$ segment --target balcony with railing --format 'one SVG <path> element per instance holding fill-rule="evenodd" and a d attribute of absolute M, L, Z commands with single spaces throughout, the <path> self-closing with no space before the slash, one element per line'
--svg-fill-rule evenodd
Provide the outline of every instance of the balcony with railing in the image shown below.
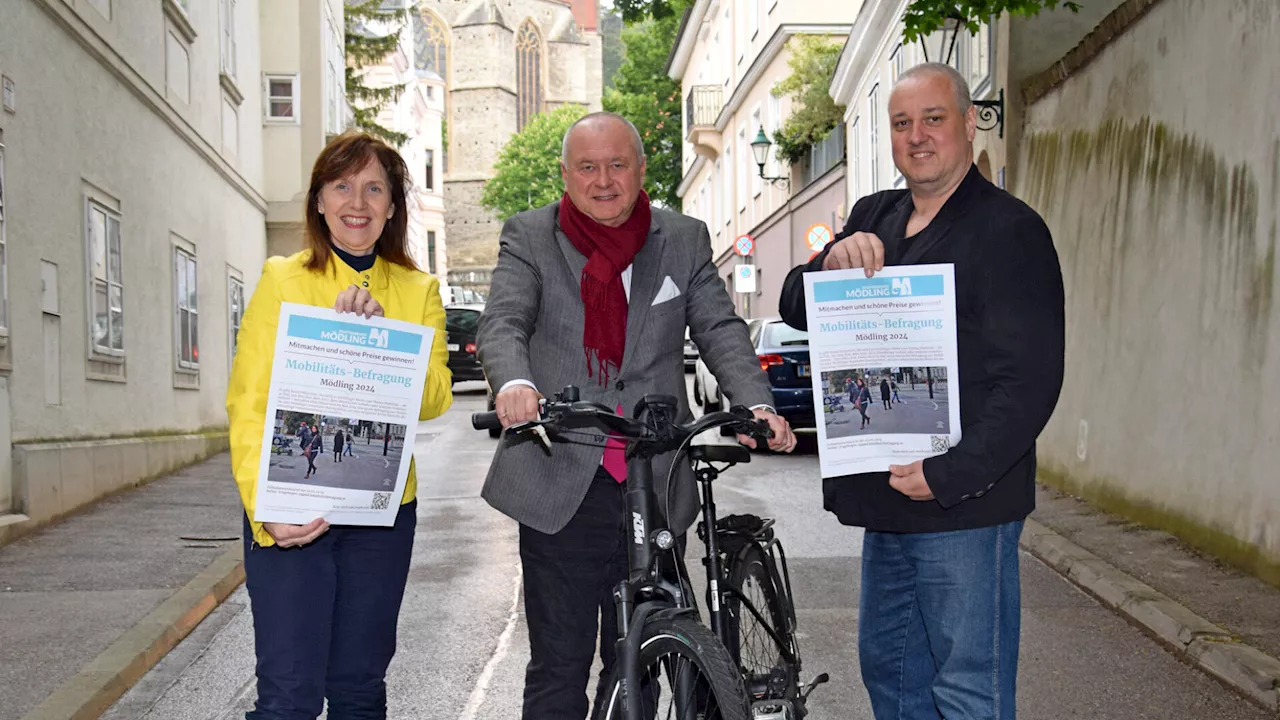
<path fill-rule="evenodd" d="M 805 156 L 805 161 L 801 187 L 806 187 L 824 175 L 845 160 L 845 133 L 842 126 L 837 126 L 823 139 L 809 146 Z"/>
<path fill-rule="evenodd" d="M 690 88 L 686 98 L 685 118 L 686 138 L 693 146 L 696 153 L 712 159 L 718 157 L 722 149 L 722 141 L 716 129 L 716 123 L 724 105 L 722 87 L 713 85 L 698 85 Z"/>

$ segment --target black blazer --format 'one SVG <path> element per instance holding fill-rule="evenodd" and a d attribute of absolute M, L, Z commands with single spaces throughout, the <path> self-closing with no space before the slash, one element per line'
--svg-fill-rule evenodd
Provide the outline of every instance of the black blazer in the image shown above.
<path fill-rule="evenodd" d="M 924 460 L 924 474 L 936 501 L 913 501 L 890 487 L 887 471 L 824 479 L 824 507 L 835 513 L 842 523 L 885 532 L 936 532 L 983 527 L 1023 519 L 1034 509 L 1035 441 L 1054 411 L 1063 381 L 1065 333 L 1064 289 L 1059 262 L 1048 227 L 1031 207 L 985 180 L 974 166 L 927 228 L 908 240 L 902 237 L 914 206 L 907 190 L 884 191 L 863 198 L 855 205 L 837 242 L 857 231 L 875 232 L 885 245 L 886 265 L 954 263 L 956 287 L 961 441 L 945 454 Z M 796 329 L 807 330 L 803 273 L 821 271 L 829 246 L 817 258 L 790 271 L 781 294 L 780 315 Z"/>

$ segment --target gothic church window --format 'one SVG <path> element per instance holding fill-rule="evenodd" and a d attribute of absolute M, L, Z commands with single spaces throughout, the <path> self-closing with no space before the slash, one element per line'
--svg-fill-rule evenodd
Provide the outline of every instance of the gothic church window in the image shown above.
<path fill-rule="evenodd" d="M 448 32 L 442 20 L 432 12 L 424 9 L 413 16 L 415 59 L 414 57 L 415 69 L 432 71 L 447 81 L 448 45 Z"/>
<path fill-rule="evenodd" d="M 517 96 L 518 104 L 518 130 L 522 130 L 532 116 L 542 111 L 543 102 L 542 57 L 541 40 L 532 21 L 527 20 L 521 25 L 516 41 Z"/>

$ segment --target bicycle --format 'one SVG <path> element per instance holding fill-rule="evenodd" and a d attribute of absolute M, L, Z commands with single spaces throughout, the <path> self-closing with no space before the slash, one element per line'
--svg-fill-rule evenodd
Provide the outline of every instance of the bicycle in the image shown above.
<path fill-rule="evenodd" d="M 664 698 L 672 704 L 662 717 L 696 720 L 789 720 L 802 718 L 808 693 L 828 678 L 823 674 L 802 688 L 799 683 L 800 660 L 795 640 L 795 615 L 781 546 L 773 536 L 772 523 L 753 516 L 733 516 L 718 523 L 710 484 L 727 468 L 750 460 L 750 452 L 738 445 L 691 446 L 690 440 L 709 429 L 724 428 L 766 441 L 772 433 L 744 407 L 708 414 L 690 424 L 676 424 L 677 401 L 671 396 L 651 395 L 640 399 L 630 419 L 601 404 L 579 401 L 578 389 L 569 385 L 551 401 L 543 400 L 540 419 L 507 428 L 503 441 L 537 435 L 550 455 L 552 442 L 584 442 L 573 438 L 597 429 L 626 440 L 628 479 L 624 512 L 633 540 L 628 546 L 629 574 L 613 591 L 618 623 L 617 660 L 605 707 L 593 710 L 598 720 L 646 720 L 653 717 Z M 677 537 L 666 526 L 653 489 L 652 458 L 669 451 L 677 451 L 671 473 L 686 448 L 703 491 L 699 537 L 704 541 L 710 628 L 702 624 Z M 743 630 L 759 627 L 778 652 L 768 667 L 754 668 L 743 665 Z M 479 431 L 501 426 L 495 412 L 474 413 L 471 424 Z M 749 581 L 762 588 L 763 604 L 752 601 L 740 588 Z M 589 433 L 589 444 L 602 446 L 601 436 Z M 660 562 L 669 552 L 672 562 Z M 748 631 L 747 640 L 760 637 Z M 759 607 L 770 614 L 767 622 Z"/>

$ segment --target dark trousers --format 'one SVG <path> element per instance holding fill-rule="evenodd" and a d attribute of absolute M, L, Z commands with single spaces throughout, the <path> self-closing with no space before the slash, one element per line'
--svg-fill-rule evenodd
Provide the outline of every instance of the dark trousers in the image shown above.
<path fill-rule="evenodd" d="M 584 720 L 588 713 L 587 689 L 591 665 L 598 647 L 603 666 L 595 696 L 597 709 L 611 677 L 615 659 L 614 646 L 618 634 L 612 588 L 627 576 L 628 562 L 623 512 L 625 487 L 600 469 L 575 515 L 561 532 L 549 536 L 522 525 L 520 529 L 520 553 L 523 566 L 524 596 L 532 657 L 527 668 L 523 704 L 523 720 Z"/>
<path fill-rule="evenodd" d="M 396 648 L 397 619 L 406 585 L 416 523 L 416 500 L 401 507 L 393 527 L 334 526 L 309 545 L 296 548 L 260 547 L 253 543 L 246 516 L 244 564 L 254 623 L 258 696 L 254 711 L 246 714 L 246 720 L 313 720 L 319 716 L 327 697 L 330 720 L 383 720 L 387 717 L 385 675 Z"/>

